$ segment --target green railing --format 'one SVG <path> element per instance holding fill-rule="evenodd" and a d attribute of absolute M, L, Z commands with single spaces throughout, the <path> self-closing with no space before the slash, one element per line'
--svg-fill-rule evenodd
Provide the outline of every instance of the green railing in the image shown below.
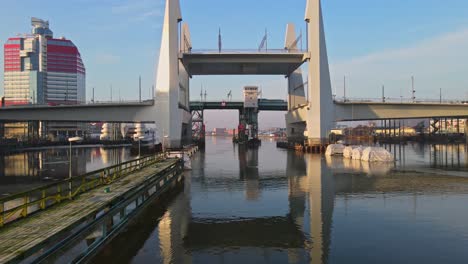
<path fill-rule="evenodd" d="M 26 217 L 39 211 L 44 210 L 65 200 L 72 200 L 74 197 L 97 187 L 109 184 L 118 179 L 140 169 L 153 164 L 164 159 L 164 154 L 143 157 L 138 159 L 125 162 L 98 170 L 57 182 L 19 193 L 5 197 L 0 199 L 0 227 L 15 220 Z"/>

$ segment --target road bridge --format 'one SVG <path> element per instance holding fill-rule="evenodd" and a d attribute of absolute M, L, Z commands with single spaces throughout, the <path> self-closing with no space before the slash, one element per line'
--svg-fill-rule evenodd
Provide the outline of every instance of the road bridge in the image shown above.
<path fill-rule="evenodd" d="M 190 101 L 190 108 L 193 112 L 193 110 L 240 110 L 244 108 L 244 102 L 240 101 Z M 258 111 L 288 111 L 288 105 L 286 101 L 282 100 L 276 100 L 258 99 Z"/>
<path fill-rule="evenodd" d="M 287 135 L 291 138 L 306 136 L 310 145 L 327 143 L 329 132 L 338 121 L 445 117 L 468 117 L 468 105 L 406 103 L 408 104 L 362 102 L 333 102 L 328 59 L 320 0 L 306 0 L 306 7 L 304 19 L 306 23 L 306 50 L 298 50 L 295 25 L 287 24 L 284 48 L 273 50 L 233 50 L 201 51 L 193 50 L 188 23 L 183 22 L 179 0 L 166 0 L 165 10 L 155 90 L 155 101 L 139 103 L 62 106 L 50 107 L 46 106 L 8 107 L 0 109 L 0 121 L 70 121 L 143 122 L 156 123 L 160 131 L 169 136 L 168 143 L 171 147 L 179 147 L 192 138 L 191 125 L 192 121 L 190 97 L 190 78 L 195 75 L 281 75 L 287 77 L 288 103 L 286 117 Z M 284 105 L 269 107 L 266 103 L 261 110 L 269 111 L 280 108 L 284 111 Z M 303 64 L 308 64 L 305 81 L 301 68 Z M 231 107 L 241 107 L 233 103 Z"/>

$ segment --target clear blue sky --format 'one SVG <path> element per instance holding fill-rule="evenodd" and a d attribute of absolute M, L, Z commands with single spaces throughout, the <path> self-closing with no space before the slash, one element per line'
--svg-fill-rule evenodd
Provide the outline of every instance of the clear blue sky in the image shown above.
<path fill-rule="evenodd" d="M 389 97 L 409 96 L 410 76 L 415 75 L 418 97 L 438 98 L 440 87 L 447 98 L 460 98 L 468 96 L 468 15 L 468 0 L 451 0 L 447 3 L 439 0 L 398 0 L 386 1 L 364 0 L 345 1 L 341 0 L 323 0 L 323 10 L 333 87 L 339 97 L 343 92 L 342 75 L 348 75 L 348 95 L 355 97 L 380 97 L 380 86 L 384 83 Z M 123 0 L 119 1 L 103 0 L 52 0 L 42 1 L 21 0 L 17 1 L 3 1 L 0 10 L 0 39 L 4 42 L 13 35 L 30 32 L 30 18 L 34 16 L 48 20 L 56 37 L 64 36 L 72 40 L 80 49 L 87 71 L 87 94 L 90 99 L 92 87 L 96 87 L 96 99 L 108 100 L 110 96 L 109 88 L 112 83 L 115 98 L 120 94 L 121 98 L 134 99 L 138 97 L 138 75 L 142 75 L 144 96 L 149 97 L 150 88 L 154 81 L 154 71 L 160 44 L 161 28 L 165 4 L 163 0 Z M 218 27 L 222 28 L 223 48 L 257 48 L 266 27 L 269 32 L 269 48 L 283 48 L 285 23 L 295 23 L 298 31 L 305 28 L 303 20 L 306 0 L 201 0 L 195 1 L 181 0 L 183 19 L 189 23 L 194 49 L 217 48 Z M 257 84 L 262 87 L 264 98 L 286 98 L 285 79 L 279 76 L 243 77 L 197 77 L 192 80 L 192 98 L 198 98 L 201 84 L 208 89 L 208 99 L 223 99 L 229 90 L 233 90 L 234 98 L 240 98 L 242 85 Z M 0 79 L 0 93 L 3 93 L 3 75 Z M 3 63 L 0 70 L 3 74 Z M 3 61 L 3 51 L 0 57 Z"/>

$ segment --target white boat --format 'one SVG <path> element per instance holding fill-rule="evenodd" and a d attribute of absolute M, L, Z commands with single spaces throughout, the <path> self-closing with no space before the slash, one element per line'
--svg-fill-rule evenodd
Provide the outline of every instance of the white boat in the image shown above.
<path fill-rule="evenodd" d="M 161 145 L 161 143 L 157 129 L 154 127 L 150 127 L 150 125 L 146 125 L 141 123 L 137 123 L 135 126 L 135 133 L 133 136 L 132 148 L 136 149 L 140 148 L 140 150 L 155 150 L 160 151 Z"/>
<path fill-rule="evenodd" d="M 100 140 L 110 140 L 112 131 L 111 132 L 112 128 L 111 125 L 108 123 L 104 123 L 101 129 Z"/>

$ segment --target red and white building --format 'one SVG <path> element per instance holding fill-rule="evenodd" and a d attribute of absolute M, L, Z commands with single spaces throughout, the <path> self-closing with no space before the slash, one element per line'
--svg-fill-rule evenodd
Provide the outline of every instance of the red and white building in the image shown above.
<path fill-rule="evenodd" d="M 53 105 L 84 103 L 86 99 L 85 88 L 86 71 L 78 49 L 72 41 L 64 38 L 54 38 L 48 22 L 37 18 L 31 18 L 32 33 L 16 37 L 9 38 L 4 45 L 4 105 L 46 104 Z M 75 123 L 57 123 L 49 122 L 45 124 L 36 124 L 34 129 L 41 127 L 36 133 L 43 137 L 50 134 L 54 138 L 62 136 L 82 135 L 85 126 Z M 5 125 L 5 136 L 17 137 L 25 131 L 31 131 L 31 124 L 18 123 Z"/>
<path fill-rule="evenodd" d="M 9 38 L 4 47 L 4 96 L 6 105 L 37 104 L 75 104 L 85 102 L 85 81 L 86 71 L 77 47 L 71 41 L 64 38 L 57 39 L 53 38 L 53 32 L 49 29 L 49 25 L 48 21 L 32 18 L 33 34 L 17 37 Z"/>

